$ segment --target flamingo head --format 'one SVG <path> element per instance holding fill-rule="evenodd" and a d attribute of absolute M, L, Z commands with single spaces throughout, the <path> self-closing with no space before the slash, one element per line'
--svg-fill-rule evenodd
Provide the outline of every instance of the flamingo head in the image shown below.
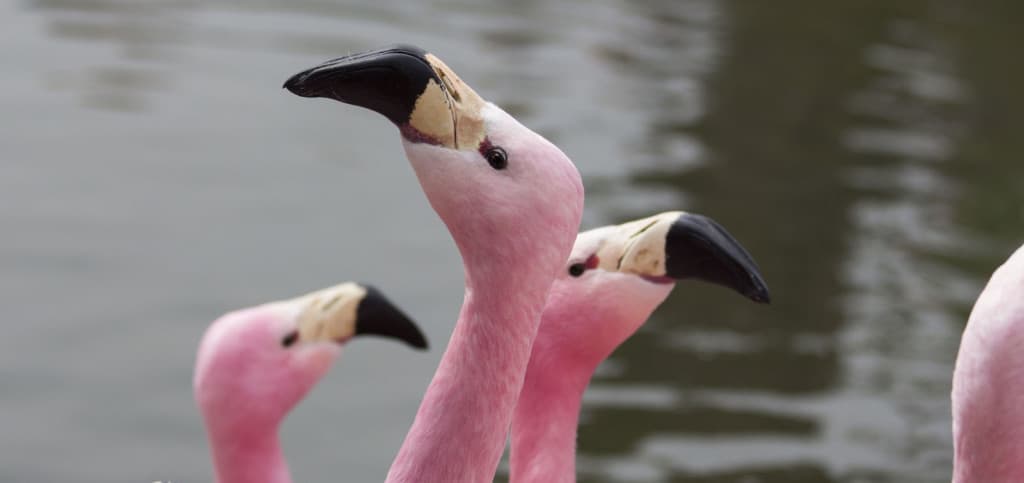
<path fill-rule="evenodd" d="M 678 280 L 694 279 L 725 286 L 758 303 L 768 303 L 770 299 L 768 289 L 752 257 L 723 227 L 705 216 L 675 211 L 625 223 L 593 229 L 579 234 L 571 255 L 555 282 L 536 344 L 551 344 L 545 351 L 579 358 L 589 364 L 599 363 L 641 326 L 668 295 Z M 587 341 L 587 344 L 559 342 L 568 341 Z"/>
<path fill-rule="evenodd" d="M 211 430 L 232 432 L 261 431 L 276 427 L 290 409 L 299 402 L 326 372 L 339 353 L 341 345 L 357 335 L 377 335 L 400 339 L 417 348 L 426 348 L 426 340 L 415 324 L 373 287 L 349 282 L 299 297 L 232 312 L 217 319 L 207 330 L 200 344 L 193 381 L 196 401 Z"/>
<path fill-rule="evenodd" d="M 414 46 L 397 46 L 331 60 L 293 76 L 284 87 L 303 97 L 325 97 L 374 110 L 390 119 L 399 129 L 405 151 L 433 208 L 448 226 L 468 266 L 483 269 L 488 280 L 500 280 L 512 275 L 503 269 L 515 264 L 538 269 L 549 278 L 565 259 L 579 225 L 583 200 L 582 182 L 574 165 L 558 148 L 491 103 L 484 100 L 436 56 Z M 521 263 L 527 253 L 532 263 Z M 547 286 L 538 286 L 539 291 L 546 292 Z"/>

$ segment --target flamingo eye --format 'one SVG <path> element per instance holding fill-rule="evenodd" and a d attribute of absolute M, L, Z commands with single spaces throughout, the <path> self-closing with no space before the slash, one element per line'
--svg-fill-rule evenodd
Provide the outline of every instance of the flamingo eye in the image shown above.
<path fill-rule="evenodd" d="M 581 276 L 585 272 L 586 268 L 585 263 L 576 263 L 569 266 L 568 272 L 571 276 L 576 277 Z"/>
<path fill-rule="evenodd" d="M 282 339 L 281 344 L 284 347 L 289 347 L 297 341 L 298 337 L 298 331 L 293 331 L 288 334 Z"/>
<path fill-rule="evenodd" d="M 508 163 L 508 157 L 506 152 L 503 148 L 495 146 L 487 150 L 485 154 L 485 157 L 491 167 L 497 170 L 502 170 L 506 168 Z"/>

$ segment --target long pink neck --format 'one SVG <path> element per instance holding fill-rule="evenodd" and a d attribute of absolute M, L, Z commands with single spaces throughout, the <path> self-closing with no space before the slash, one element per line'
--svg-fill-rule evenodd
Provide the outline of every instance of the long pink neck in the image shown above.
<path fill-rule="evenodd" d="M 513 418 L 510 462 L 512 483 L 570 483 L 576 481 L 575 460 L 577 429 L 582 397 L 597 367 L 646 320 L 672 289 L 672 284 L 652 285 L 632 275 L 616 274 L 602 274 L 588 286 L 582 286 L 567 279 L 556 281 L 551 291 L 533 347 L 523 387 Z"/>
<path fill-rule="evenodd" d="M 512 426 L 510 461 L 510 482 L 515 483 L 575 483 L 575 453 L 578 421 L 582 398 L 596 367 L 596 363 L 580 361 L 568 361 L 558 357 L 543 357 L 545 353 L 553 353 L 540 346 L 549 340 L 539 335 L 536 341 L 535 356 L 531 358 L 523 388 L 515 410 Z"/>
<path fill-rule="evenodd" d="M 467 271 L 467 287 L 464 304 L 447 349 L 422 402 L 413 424 L 388 474 L 387 482 L 423 482 L 428 483 L 489 482 L 493 480 L 502 453 L 514 406 L 520 392 L 533 341 L 553 275 L 534 272 L 534 276 L 516 277 L 510 271 L 479 277 L 480 283 Z"/>
<path fill-rule="evenodd" d="M 226 428 L 208 427 L 208 430 L 217 483 L 245 483 L 250 482 L 291 483 L 290 474 L 279 441 L 276 426 L 255 425 L 241 430 Z"/>

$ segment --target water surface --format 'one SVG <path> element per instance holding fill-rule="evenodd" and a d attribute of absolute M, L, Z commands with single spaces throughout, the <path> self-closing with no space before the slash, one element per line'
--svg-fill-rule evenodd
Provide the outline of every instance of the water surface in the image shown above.
<path fill-rule="evenodd" d="M 195 347 L 208 321 L 228 310 L 352 279 L 373 281 L 422 322 L 435 348 L 425 355 L 379 340 L 350 345 L 341 363 L 286 422 L 283 439 L 297 481 L 379 481 L 397 450 L 457 315 L 462 284 L 458 254 L 418 188 L 390 125 L 374 113 L 296 98 L 278 87 L 289 75 L 329 57 L 396 42 L 415 43 L 436 52 L 480 92 L 561 146 L 577 162 L 587 187 L 587 228 L 678 208 L 709 214 L 726 226 L 755 254 L 773 291 L 772 306 L 756 306 L 723 289 L 683 282 L 649 323 L 602 367 L 586 398 L 579 443 L 581 482 L 941 482 L 950 472 L 949 386 L 958 339 L 971 304 L 991 270 L 1024 240 L 1023 68 L 1017 59 L 1024 8 L 1014 2 L 937 0 L 835 2 L 706 0 L 614 2 L 375 2 L 372 6 L 318 1 L 28 0 L 2 4 L 0 119 L 0 298 L 8 322 L 0 346 L 1 481 L 205 481 L 212 474 L 189 383 Z"/>

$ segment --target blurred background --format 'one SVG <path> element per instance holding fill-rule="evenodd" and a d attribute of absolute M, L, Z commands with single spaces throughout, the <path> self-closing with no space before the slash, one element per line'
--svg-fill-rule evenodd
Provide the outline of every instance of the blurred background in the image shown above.
<path fill-rule="evenodd" d="M 296 481 L 381 481 L 443 350 L 461 302 L 462 275 L 457 251 L 427 204 L 400 148 L 396 131 L 381 115 L 335 103 L 296 98 L 279 87 L 289 75 L 331 57 L 397 42 L 415 43 L 437 53 L 480 93 L 565 149 L 582 171 L 587 189 L 586 228 L 680 208 L 713 216 L 755 255 L 772 290 L 773 305 L 759 307 L 722 288 L 683 282 L 650 322 L 602 366 L 586 398 L 579 443 L 581 482 L 949 482 L 951 463 L 949 388 L 958 341 L 971 305 L 991 272 L 1024 238 L 1024 65 L 1019 61 L 1024 3 L 1011 0 L 864 0 L 840 2 L 715 0 L 504 2 L 380 0 L 358 4 L 317 0 L 17 0 L 0 3 L 0 234 L 0 299 L 5 321 L 0 347 L 0 481 L 210 481 L 207 447 L 190 391 L 195 346 L 209 322 L 227 310 L 293 295 L 348 279 L 373 281 L 424 325 L 434 346 L 427 355 L 378 339 L 351 344 L 341 362 L 283 426 L 285 445 Z"/>

